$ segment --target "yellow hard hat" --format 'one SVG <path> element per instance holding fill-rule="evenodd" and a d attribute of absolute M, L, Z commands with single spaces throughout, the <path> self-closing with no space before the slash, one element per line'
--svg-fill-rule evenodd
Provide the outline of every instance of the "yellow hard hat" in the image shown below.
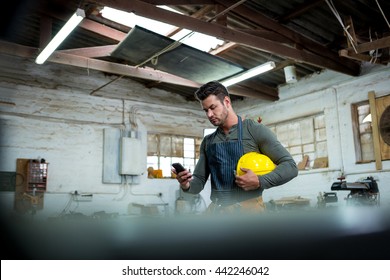
<path fill-rule="evenodd" d="M 251 152 L 244 154 L 239 160 L 237 166 L 237 175 L 241 176 L 245 174 L 246 173 L 240 169 L 242 168 L 246 168 L 252 170 L 255 174 L 259 175 L 263 175 L 268 173 L 274 170 L 276 166 L 268 156 L 255 152 Z"/>

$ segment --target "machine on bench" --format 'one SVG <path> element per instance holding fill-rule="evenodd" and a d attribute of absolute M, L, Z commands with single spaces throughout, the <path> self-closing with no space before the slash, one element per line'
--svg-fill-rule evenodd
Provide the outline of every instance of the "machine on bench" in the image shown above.
<path fill-rule="evenodd" d="M 373 177 L 370 176 L 366 178 L 352 183 L 346 182 L 345 177 L 338 178 L 339 181 L 332 184 L 331 189 L 333 191 L 350 191 L 346 199 L 348 205 L 359 206 L 359 205 L 366 206 L 379 206 L 379 190 L 377 182 Z"/>

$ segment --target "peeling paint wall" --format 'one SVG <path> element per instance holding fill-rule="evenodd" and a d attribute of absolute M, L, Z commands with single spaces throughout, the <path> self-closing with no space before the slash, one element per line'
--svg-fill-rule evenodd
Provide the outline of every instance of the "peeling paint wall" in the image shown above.
<path fill-rule="evenodd" d="M 1 133 L 0 144 L 0 171 L 15 172 L 17 158 L 43 158 L 49 163 L 47 191 L 45 195 L 44 209 L 38 214 L 48 216 L 59 215 L 69 203 L 72 192 L 93 194 L 93 200 L 89 202 L 71 203 L 70 210 L 78 211 L 89 214 L 99 211 L 116 212 L 127 215 L 129 206 L 133 203 L 144 204 L 169 204 L 168 208 L 158 206 L 160 211 L 167 210 L 173 214 L 179 187 L 176 180 L 147 180 L 146 167 L 144 175 L 137 179 L 137 183 L 106 184 L 102 183 L 103 157 L 103 132 L 105 128 L 118 128 L 126 131 L 138 129 L 145 133 L 149 131 L 171 133 L 180 135 L 203 136 L 203 128 L 210 127 L 198 102 L 188 102 L 174 94 L 158 90 L 148 89 L 137 83 L 126 79 L 121 79 L 93 95 L 91 92 L 112 78 L 96 72 L 86 72 L 80 69 L 51 64 L 39 66 L 30 61 L 10 56 L 0 56 L 0 63 L 0 129 Z M 0 193 L 1 199 L 8 200 L 1 205 L 8 205 L 8 211 L 12 211 L 14 197 L 9 194 Z M 125 91 L 128 99 L 124 100 L 117 97 Z M 139 125 L 134 128 L 134 119 Z"/>

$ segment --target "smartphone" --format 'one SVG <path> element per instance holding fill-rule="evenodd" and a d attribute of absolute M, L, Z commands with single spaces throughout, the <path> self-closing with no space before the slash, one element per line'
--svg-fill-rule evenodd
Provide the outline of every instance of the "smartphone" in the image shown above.
<path fill-rule="evenodd" d="M 173 163 L 172 165 L 175 169 L 177 173 L 179 173 L 185 170 L 185 169 L 182 164 L 178 163 Z"/>

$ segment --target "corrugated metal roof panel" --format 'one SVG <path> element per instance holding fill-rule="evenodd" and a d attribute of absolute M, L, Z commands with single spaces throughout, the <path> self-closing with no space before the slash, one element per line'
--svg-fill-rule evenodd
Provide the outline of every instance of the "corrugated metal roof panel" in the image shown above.
<path fill-rule="evenodd" d="M 205 83 L 211 80 L 220 80 L 236 74 L 245 70 L 242 66 L 236 64 L 224 59 L 199 50 L 171 39 L 136 25 L 128 34 L 125 39 L 121 42 L 111 54 L 112 57 L 124 60 L 135 66 L 146 66 L 201 83 Z"/>

